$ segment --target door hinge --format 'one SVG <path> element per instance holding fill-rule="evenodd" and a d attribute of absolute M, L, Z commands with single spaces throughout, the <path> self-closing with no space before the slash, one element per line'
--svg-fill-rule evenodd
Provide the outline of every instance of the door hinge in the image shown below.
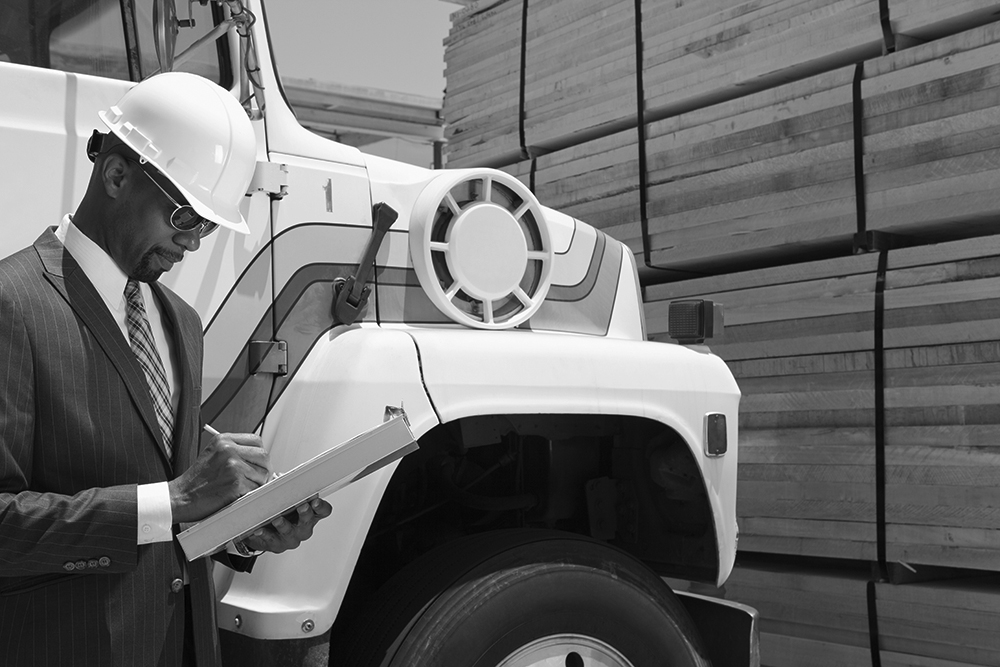
<path fill-rule="evenodd" d="M 258 192 L 264 192 L 268 194 L 274 199 L 281 199 L 288 193 L 288 165 L 266 161 L 258 161 L 252 178 L 246 194 L 252 194 Z"/>
<path fill-rule="evenodd" d="M 286 341 L 249 341 L 249 368 L 251 374 L 268 373 L 283 376 L 288 374 L 287 345 Z"/>

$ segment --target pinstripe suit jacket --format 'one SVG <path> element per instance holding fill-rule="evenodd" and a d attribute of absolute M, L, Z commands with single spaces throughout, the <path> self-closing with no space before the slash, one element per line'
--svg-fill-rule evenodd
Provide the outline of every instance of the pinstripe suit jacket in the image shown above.
<path fill-rule="evenodd" d="M 0 665 L 117 666 L 180 665 L 183 642 L 185 589 L 175 593 L 184 557 L 175 541 L 138 546 L 136 484 L 169 481 L 195 458 L 200 424 L 202 329 L 196 312 L 159 283 L 152 286 L 164 309 L 165 325 L 172 327 L 181 379 L 181 397 L 175 420 L 175 465 L 167 459 L 143 372 L 98 292 L 50 229 L 30 247 L 0 261 Z M 200 667 L 216 665 L 219 652 L 209 560 L 203 559 L 187 566 Z"/>

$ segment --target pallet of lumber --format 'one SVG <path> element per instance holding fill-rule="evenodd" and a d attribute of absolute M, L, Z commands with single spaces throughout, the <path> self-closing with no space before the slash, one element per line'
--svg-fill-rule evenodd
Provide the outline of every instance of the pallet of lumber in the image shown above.
<path fill-rule="evenodd" d="M 887 473 L 886 504 L 888 559 L 896 561 L 1000 571 L 1000 301 L 1000 236 L 890 251 L 885 285 L 886 443 Z"/>
<path fill-rule="evenodd" d="M 447 88 L 443 112 L 449 128 L 448 160 L 451 166 L 502 166 L 520 158 L 522 152 L 520 132 L 523 112 L 524 148 L 534 155 L 587 141 L 634 125 L 638 116 L 635 2 L 622 0 L 492 0 L 473 4 L 453 15 L 453 27 L 445 42 Z M 680 4 L 671 0 L 645 0 L 641 5 L 644 112 L 648 119 L 664 118 L 877 56 L 883 52 L 884 36 L 877 3 L 870 0 L 716 0 Z M 997 19 L 998 3 L 979 0 L 942 3 L 931 0 L 894 0 L 890 5 L 891 26 L 901 34 L 900 46 L 935 38 Z"/>
<path fill-rule="evenodd" d="M 807 252 L 848 252 L 859 227 L 855 170 L 854 67 L 847 67 L 651 123 L 646 130 L 648 246 L 652 266 L 680 271 L 719 272 L 788 261 Z M 1000 23 L 995 23 L 866 63 L 862 84 L 864 143 L 865 229 L 934 240 L 989 232 L 1000 207 L 993 185 L 1000 177 L 1000 64 Z M 643 248 L 638 215 L 637 132 L 629 130 L 563 149 L 535 160 L 536 192 L 542 201 L 600 226 L 638 253 Z"/>
<path fill-rule="evenodd" d="M 766 560 L 741 556 L 728 581 L 720 588 L 674 579 L 664 579 L 673 589 L 721 598 L 755 607 L 759 614 L 761 661 L 764 667 L 836 667 L 872 664 L 867 585 L 872 576 L 867 564 Z M 1000 664 L 1000 633 L 995 632 L 1000 622 L 1000 579 L 995 575 L 969 576 L 938 581 L 902 584 L 876 583 L 875 592 L 878 631 L 877 644 L 882 665 L 897 667 L 983 667 Z"/>
<path fill-rule="evenodd" d="M 649 249 L 653 266 L 682 270 L 733 270 L 749 258 L 786 257 L 836 243 L 849 250 L 857 225 L 855 189 L 852 87 L 854 68 L 844 68 L 653 123 L 647 131 Z"/>
<path fill-rule="evenodd" d="M 514 0 L 490 0 L 476 4 L 452 14 L 452 29 L 444 41 L 446 86 L 442 114 L 446 120 L 447 152 L 450 166 L 461 166 L 462 155 L 471 158 L 470 166 L 485 162 L 496 156 L 520 156 L 520 143 L 518 131 L 521 66 L 521 3 Z"/>
<path fill-rule="evenodd" d="M 635 3 L 612 0 L 536 0 L 529 3 L 529 17 L 525 58 L 525 139 L 528 146 L 546 148 L 580 143 L 598 133 L 606 134 L 620 127 L 633 126 L 637 110 L 635 27 Z"/>
<path fill-rule="evenodd" d="M 645 101 L 650 114 L 665 115 L 689 110 L 880 55 L 884 49 L 878 4 L 865 0 L 776 0 L 736 3 L 724 0 L 681 4 L 668 0 L 651 0 L 643 4 Z"/>
<path fill-rule="evenodd" d="M 449 127 L 449 166 L 502 165 L 518 159 L 520 112 L 523 103 L 525 149 L 539 153 L 572 145 L 634 125 L 638 116 L 634 3 L 623 0 L 540 0 L 528 3 L 525 22 L 522 3 L 510 0 L 477 13 L 461 12 L 446 43 L 447 85 L 444 114 Z M 648 0 L 643 5 L 645 112 L 649 118 L 671 115 L 882 53 L 882 38 L 877 5 L 867 0 L 756 0 L 735 5 L 727 0 L 691 4 Z M 519 90 L 522 56 L 520 47 L 522 24 L 527 28 L 524 38 L 524 93 Z"/>
<path fill-rule="evenodd" d="M 680 298 L 709 298 L 725 306 L 726 329 L 710 346 L 730 365 L 743 394 L 740 409 L 740 463 L 737 510 L 741 528 L 741 550 L 759 552 L 874 560 L 876 539 L 874 322 L 877 254 L 868 254 L 647 287 L 646 325 L 653 340 L 666 340 L 666 304 Z M 1000 571 L 1000 306 L 1000 236 L 888 251 L 884 298 L 885 534 L 888 561 Z"/>
<path fill-rule="evenodd" d="M 520 133 L 523 113 L 524 149 L 573 144 L 614 127 L 626 127 L 637 113 L 634 3 L 615 0 L 539 0 L 529 3 L 526 21 L 523 2 L 508 0 L 477 12 L 459 11 L 445 45 L 447 86 L 443 111 L 448 123 L 448 166 L 501 166 L 520 159 L 522 152 Z"/>
<path fill-rule="evenodd" d="M 686 298 L 707 298 L 724 305 L 726 325 L 721 337 L 707 341 L 713 351 L 728 363 L 741 389 L 737 515 L 741 530 L 740 549 L 746 551 L 859 559 L 875 559 L 876 531 L 874 425 L 874 313 L 877 256 L 864 255 L 786 266 L 646 287 L 646 328 L 652 340 L 666 340 L 668 302 Z"/>
<path fill-rule="evenodd" d="M 857 226 L 853 157 L 852 68 L 846 68 L 652 123 L 647 128 L 647 211 L 651 264 L 675 270 L 734 270 L 749 259 L 785 256 L 835 244 L 849 251 Z M 535 193 L 543 202 L 598 227 L 627 244 L 638 256 L 643 250 L 639 209 L 638 132 L 632 129 L 554 152 L 535 159 Z"/>
<path fill-rule="evenodd" d="M 996 188 L 1000 172 L 1000 23 L 994 23 L 867 62 L 862 89 L 864 112 L 864 166 L 868 229 L 919 237 L 991 232 L 1000 209 Z"/>

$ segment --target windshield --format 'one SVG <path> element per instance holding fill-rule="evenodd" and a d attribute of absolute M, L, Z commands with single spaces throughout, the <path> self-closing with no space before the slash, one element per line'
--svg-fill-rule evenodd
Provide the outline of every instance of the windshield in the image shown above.
<path fill-rule="evenodd" d="M 126 2 L 119 0 L 51 0 L 47 2 L 32 0 L 3 0 L 0 4 L 0 61 L 125 80 L 139 80 L 158 70 L 154 41 L 153 20 L 153 0 Z M 180 27 L 177 39 L 177 53 L 208 32 L 221 18 L 221 8 L 214 3 L 204 6 L 198 1 L 179 0 L 177 4 L 178 20 L 193 21 L 193 27 Z M 215 48 L 206 45 L 196 51 L 193 58 L 175 69 L 200 74 L 227 87 L 232 79 L 226 38 L 218 39 Z M 129 52 L 139 54 L 129 65 Z"/>

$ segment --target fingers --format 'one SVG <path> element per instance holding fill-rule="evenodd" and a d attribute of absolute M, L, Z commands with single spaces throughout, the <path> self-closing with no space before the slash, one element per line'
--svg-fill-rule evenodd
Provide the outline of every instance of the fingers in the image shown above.
<path fill-rule="evenodd" d="M 200 520 L 267 482 L 270 476 L 269 456 L 258 436 L 251 434 L 225 434 L 214 435 L 193 464 L 178 477 L 170 482 L 171 511 L 174 522 L 188 522 Z"/>
<path fill-rule="evenodd" d="M 241 445 L 232 445 L 231 450 L 243 463 L 247 464 L 247 468 L 246 477 L 257 486 L 263 485 L 269 480 L 271 473 L 268 453 L 261 448 Z"/>
<path fill-rule="evenodd" d="M 328 517 L 332 514 L 332 505 L 328 502 L 317 497 L 312 499 L 309 504 L 314 514 L 320 519 Z"/>
<path fill-rule="evenodd" d="M 253 484 L 248 490 L 264 484 L 270 478 L 271 472 L 268 452 L 264 449 L 261 437 L 247 433 L 226 433 L 216 436 L 213 440 L 213 446 L 222 452 L 225 458 L 236 458 L 246 464 L 246 467 L 241 469 L 244 477 Z"/>
<path fill-rule="evenodd" d="M 277 553 L 296 548 L 304 541 L 312 536 L 315 524 L 332 513 L 332 506 L 326 501 L 318 498 L 314 498 L 309 501 L 301 504 L 285 515 L 277 517 L 269 524 L 259 529 L 243 541 L 252 549 Z"/>

